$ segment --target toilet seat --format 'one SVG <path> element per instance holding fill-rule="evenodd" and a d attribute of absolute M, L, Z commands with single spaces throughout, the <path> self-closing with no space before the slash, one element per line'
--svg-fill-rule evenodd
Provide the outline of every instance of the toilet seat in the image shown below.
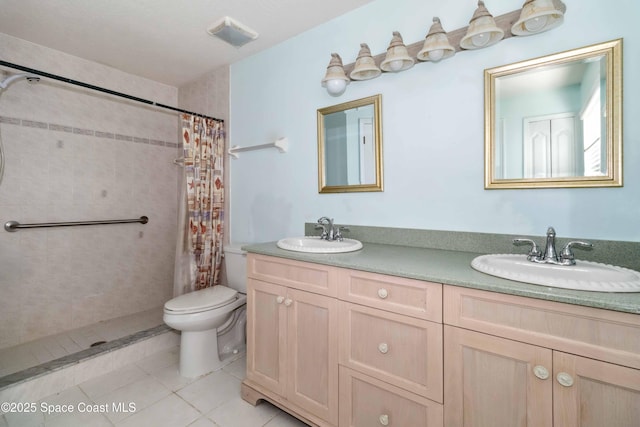
<path fill-rule="evenodd" d="M 238 292 L 236 290 L 220 285 L 215 286 L 196 291 L 181 295 L 165 303 L 164 308 L 165 311 L 177 314 L 188 314 L 211 310 L 224 306 L 236 300 Z"/>

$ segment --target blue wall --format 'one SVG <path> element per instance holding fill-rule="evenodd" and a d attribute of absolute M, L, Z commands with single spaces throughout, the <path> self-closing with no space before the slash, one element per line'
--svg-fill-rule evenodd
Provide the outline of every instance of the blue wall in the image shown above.
<path fill-rule="evenodd" d="M 302 234 L 304 222 L 313 222 L 322 215 L 334 217 L 337 223 L 377 226 L 542 235 L 548 225 L 554 225 L 560 236 L 640 242 L 640 121 L 631 119 L 640 116 L 640 28 L 635 21 L 640 15 L 640 1 L 618 0 L 614 6 L 600 0 L 564 0 L 568 10 L 562 27 L 535 36 L 509 38 L 490 48 L 460 53 L 438 64 L 422 63 L 405 72 L 362 82 L 352 82 L 341 97 L 330 97 L 320 85 L 332 51 L 340 54 L 345 64 L 355 61 L 361 41 L 368 43 L 374 55 L 386 51 L 393 30 L 400 30 L 407 45 L 425 38 L 433 16 L 439 16 L 446 31 L 466 26 L 475 9 L 475 0 L 448 2 L 440 0 L 378 0 L 231 66 L 229 144 L 242 146 L 261 144 L 286 135 L 290 143 L 289 153 L 281 154 L 273 149 L 241 153 L 239 160 L 230 160 L 231 241 L 264 242 Z M 483 69 L 606 41 L 624 37 L 624 116 L 630 119 L 624 121 L 624 187 L 593 189 L 485 190 L 483 184 L 484 117 L 483 112 Z M 382 93 L 384 180 L 384 193 L 317 194 L 316 109 L 372 95 Z M 521 8 L 523 0 L 487 1 L 487 8 L 496 16 Z"/>

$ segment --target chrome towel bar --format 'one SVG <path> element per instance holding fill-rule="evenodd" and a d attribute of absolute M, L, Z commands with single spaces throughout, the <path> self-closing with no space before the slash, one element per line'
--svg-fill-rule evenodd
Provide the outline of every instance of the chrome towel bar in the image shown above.
<path fill-rule="evenodd" d="M 141 216 L 140 218 L 136 219 L 111 220 L 93 221 L 60 222 L 52 223 L 21 224 L 16 221 L 9 221 L 4 224 L 4 229 L 9 232 L 14 232 L 19 229 L 28 228 L 62 227 L 70 226 L 93 225 L 112 224 L 135 223 L 139 223 L 146 224 L 149 220 L 147 216 Z"/>

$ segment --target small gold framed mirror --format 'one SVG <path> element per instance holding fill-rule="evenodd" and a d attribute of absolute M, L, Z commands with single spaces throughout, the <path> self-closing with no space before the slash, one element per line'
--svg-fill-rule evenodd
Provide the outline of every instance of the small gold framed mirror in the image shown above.
<path fill-rule="evenodd" d="M 622 187 L 622 38 L 608 42 L 485 70 L 485 189 L 575 187 Z"/>
<path fill-rule="evenodd" d="M 383 191 L 382 140 L 381 107 L 381 94 L 328 107 L 317 110 L 318 160 L 318 171 L 319 193 L 366 192 Z"/>

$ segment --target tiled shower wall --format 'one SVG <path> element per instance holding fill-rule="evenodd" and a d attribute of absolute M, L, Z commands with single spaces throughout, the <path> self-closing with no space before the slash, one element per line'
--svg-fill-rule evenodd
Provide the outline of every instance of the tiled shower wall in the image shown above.
<path fill-rule="evenodd" d="M 13 219 L 23 223 L 136 218 L 146 214 L 150 223 L 21 230 L 12 234 L 0 228 L 0 348 L 107 319 L 158 307 L 172 297 L 177 208 L 177 179 L 180 169 L 172 163 L 178 154 L 178 117 L 176 113 L 160 110 L 44 78 L 39 84 L 30 85 L 23 81 L 16 82 L 0 94 L 0 135 L 4 143 L 6 163 L 4 180 L 0 185 L 0 224 Z M 177 89 L 1 34 L 3 60 L 170 105 L 177 105 Z"/>

